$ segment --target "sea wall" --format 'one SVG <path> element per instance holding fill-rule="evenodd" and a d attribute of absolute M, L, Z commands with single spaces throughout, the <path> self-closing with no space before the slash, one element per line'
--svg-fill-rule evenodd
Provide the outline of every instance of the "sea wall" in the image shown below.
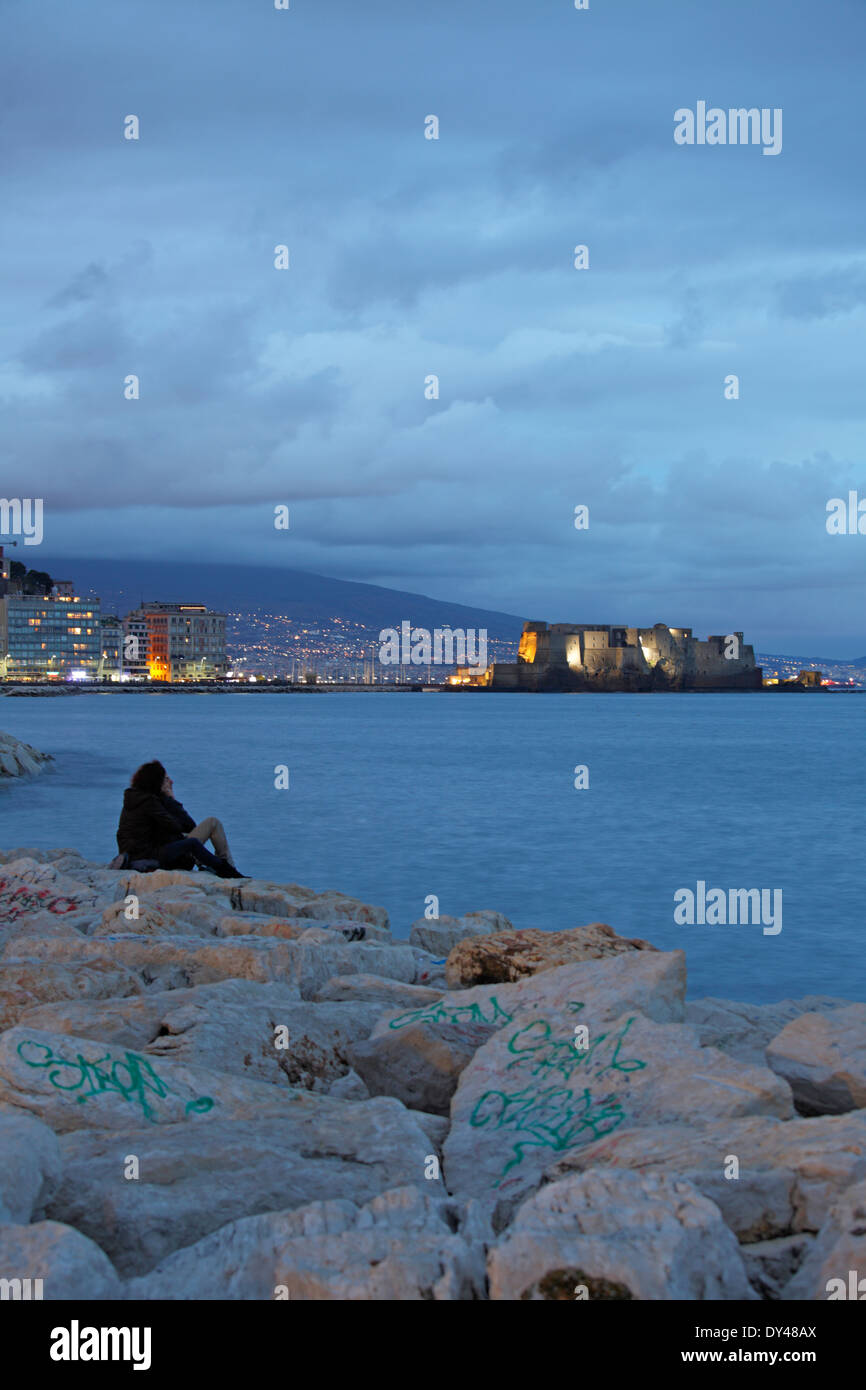
<path fill-rule="evenodd" d="M 112 871 L 67 849 L 0 852 L 0 1280 L 42 1279 L 44 1299 L 543 1300 L 569 1298 L 692 1300 L 826 1299 L 831 1280 L 866 1262 L 862 1206 L 866 1198 L 866 1005 L 821 996 L 754 1006 L 713 999 L 687 1002 L 685 957 L 596 923 L 560 932 L 516 928 L 496 910 L 418 921 L 396 938 L 384 909 L 337 891 L 317 892 L 292 882 L 218 879 L 205 873 Z"/>

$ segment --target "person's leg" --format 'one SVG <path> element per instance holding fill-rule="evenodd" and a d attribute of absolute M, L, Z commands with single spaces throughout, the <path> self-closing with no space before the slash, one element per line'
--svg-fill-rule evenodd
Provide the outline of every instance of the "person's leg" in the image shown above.
<path fill-rule="evenodd" d="M 230 852 L 225 832 L 221 821 L 215 817 L 206 817 L 190 831 L 189 835 L 204 843 L 211 841 L 217 856 L 226 859 L 230 863 L 235 864 Z"/>
<path fill-rule="evenodd" d="M 160 866 L 167 869 L 177 866 L 180 861 L 194 859 L 196 863 L 215 872 L 219 872 L 224 862 L 208 851 L 197 837 L 190 836 L 183 839 L 172 842 L 162 847 L 159 853 Z"/>

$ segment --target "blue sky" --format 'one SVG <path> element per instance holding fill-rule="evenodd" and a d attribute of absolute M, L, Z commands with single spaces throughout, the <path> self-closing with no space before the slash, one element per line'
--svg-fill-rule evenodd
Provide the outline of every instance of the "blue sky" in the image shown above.
<path fill-rule="evenodd" d="M 863 656 L 865 536 L 827 536 L 826 501 L 866 487 L 864 452 L 866 276 L 861 104 L 866 9 L 861 0 L 733 0 L 591 0 L 588 12 L 567 1 L 292 0 L 288 13 L 263 0 L 150 0 L 144 7 L 94 0 L 81 7 L 4 0 L 0 70 L 5 206 L 0 245 L 6 311 L 0 324 L 3 495 L 44 497 L 44 555 L 175 558 L 282 564 L 553 620 L 690 624 L 700 633 L 741 629 L 763 650 Z M 674 110 L 708 105 L 783 108 L 783 151 L 674 144 Z M 290 505 L 291 531 L 274 531 L 273 507 Z M 123 140 L 125 115 L 140 117 L 140 140 Z M 289 245 L 291 269 L 274 270 L 274 246 Z M 590 246 L 590 269 L 573 269 L 575 244 Z M 140 376 L 141 399 L 123 399 L 126 374 Z M 589 530 L 573 529 L 574 505 L 590 506 Z M 727 374 L 740 377 L 740 399 L 724 399 Z M 428 114 L 440 118 L 439 141 L 423 138 Z M 439 400 L 424 399 L 425 377 L 439 376 Z"/>

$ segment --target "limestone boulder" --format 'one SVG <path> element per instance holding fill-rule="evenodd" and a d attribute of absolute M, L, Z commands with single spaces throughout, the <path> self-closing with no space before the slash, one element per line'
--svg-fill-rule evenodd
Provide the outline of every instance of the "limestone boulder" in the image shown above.
<path fill-rule="evenodd" d="M 568 1300 L 755 1300 L 735 1237 L 726 1227 L 717 1208 L 686 1180 L 660 1175 L 595 1170 L 547 1186 L 523 1203 L 509 1228 L 489 1252 L 490 1297 L 495 1300 L 563 1301 Z"/>
<path fill-rule="evenodd" d="M 102 895 L 90 885 L 81 883 L 57 871 L 52 865 L 27 858 L 21 858 L 8 863 L 0 869 L 0 919 L 7 930 L 31 914 L 49 914 L 59 920 L 74 914 L 94 913 L 102 904 Z"/>
<path fill-rule="evenodd" d="M 168 870 L 158 870 L 148 874 L 126 873 L 120 875 L 117 890 L 118 894 L 134 893 L 142 897 L 167 888 L 191 887 L 222 903 L 224 912 L 230 910 L 269 916 L 288 917 L 300 916 L 315 919 L 347 918 L 384 928 L 389 927 L 386 909 L 364 903 L 358 899 L 336 891 L 319 893 L 297 884 L 281 884 L 265 880 L 222 880 L 209 873 Z"/>
<path fill-rule="evenodd" d="M 328 1093 L 329 1097 L 358 1101 L 369 1099 L 370 1092 L 358 1074 L 350 1067 L 345 1074 L 336 1078 L 328 1087 Z"/>
<path fill-rule="evenodd" d="M 501 932 L 461 941 L 451 949 L 446 962 L 446 979 L 453 989 L 481 984 L 513 982 L 523 977 L 561 966 L 587 960 L 605 958 L 625 952 L 656 950 L 647 941 L 620 937 L 606 924 L 594 923 L 590 925 L 560 932 L 548 932 L 535 929 Z"/>
<path fill-rule="evenodd" d="M 828 1013 L 806 1013 L 788 1023 L 767 1046 L 767 1064 L 790 1084 L 797 1109 L 805 1115 L 837 1114 L 866 1107 L 866 1004 L 855 1003 Z"/>
<path fill-rule="evenodd" d="M 24 1011 L 39 1004 L 60 1000 L 97 1000 L 140 993 L 142 987 L 135 974 L 124 967 L 98 958 L 65 963 L 35 959 L 13 959 L 0 961 L 0 1029 L 12 1027 Z"/>
<path fill-rule="evenodd" d="M 847 1006 L 850 1001 L 829 996 L 808 996 L 800 999 L 788 999 L 773 1003 L 761 1005 L 710 997 L 688 1000 L 684 1020 L 697 1028 L 702 1046 L 714 1046 L 734 1057 L 764 1065 L 767 1045 L 791 1021 L 806 1013 L 828 1013 Z"/>
<path fill-rule="evenodd" d="M 793 1116 L 790 1087 L 768 1069 L 736 1062 L 715 1049 L 699 1047 L 693 1029 L 681 1024 L 660 1024 L 633 1012 L 601 1023 L 588 1008 L 577 1015 L 588 1028 L 587 1046 L 578 1050 L 569 1028 L 573 1016 L 553 1009 L 521 1014 L 497 1031 L 462 1072 L 451 1104 L 452 1126 L 444 1150 L 446 1180 L 450 1191 L 461 1196 L 485 1196 L 504 1210 L 535 1188 L 552 1161 L 618 1130 L 656 1124 L 688 1125 L 699 1115 L 703 1123 L 752 1115 Z"/>
<path fill-rule="evenodd" d="M 353 1065 L 372 1095 L 394 1095 L 408 1107 L 440 1115 L 449 1115 L 451 1099 L 461 1072 L 479 1048 L 495 1032 L 495 1026 L 482 1023 L 422 1020 L 397 1031 L 387 1030 L 354 1045 L 350 1052 Z"/>
<path fill-rule="evenodd" d="M 44 1121 L 56 1134 L 83 1128 L 116 1129 L 135 1123 L 155 1126 L 183 1122 L 189 1126 L 206 1125 L 219 1117 L 243 1122 L 264 1114 L 290 1114 L 305 1093 L 221 1072 L 153 1058 L 144 1053 L 70 1035 L 21 1026 L 0 1033 L 0 1102 L 19 1108 Z"/>
<path fill-rule="evenodd" d="M 741 1242 L 768 1242 L 795 1234 L 818 1231 L 835 1199 L 849 1186 L 866 1178 L 866 1110 L 849 1115 L 783 1121 L 765 1114 L 706 1123 L 702 1118 L 686 1123 L 620 1128 L 606 1137 L 566 1154 L 548 1168 L 546 1177 L 553 1182 L 570 1173 L 602 1169 L 661 1173 L 684 1177 L 718 1206 L 725 1220 Z"/>
<path fill-rule="evenodd" d="M 267 917 L 260 914 L 240 913 L 221 918 L 218 927 L 218 935 L 278 936 L 288 939 L 300 939 L 313 930 L 326 931 L 330 936 L 314 938 L 322 940 L 340 938 L 347 942 L 364 941 L 390 944 L 392 939 L 390 930 L 373 924 L 344 917 L 330 918 L 296 917 Z"/>
<path fill-rule="evenodd" d="M 230 980 L 229 986 L 244 986 L 229 997 L 201 999 L 199 990 L 184 992 L 187 998 L 178 1004 L 165 1000 L 159 1034 L 144 1049 L 146 1056 L 224 1071 L 274 1084 L 324 1092 L 349 1071 L 354 1057 L 354 1047 L 366 1039 L 380 1015 L 380 1006 L 367 1003 L 314 1004 L 295 1000 L 284 992 L 285 987 Z"/>
<path fill-rule="evenodd" d="M 409 1107 L 446 1115 L 460 1074 L 479 1047 L 496 1031 L 520 1015 L 553 1014 L 573 1042 L 576 1023 L 588 1006 L 597 1024 L 632 1007 L 664 1021 L 679 1018 L 686 984 L 683 953 L 652 952 L 634 961 L 624 956 L 563 967 L 504 986 L 483 986 L 448 994 L 426 1005 L 382 1015 L 368 1041 L 353 1048 L 354 1066 L 374 1094 L 394 1094 Z"/>
<path fill-rule="evenodd" d="M 68 1000 L 32 1006 L 21 1013 L 17 1021 L 20 1027 L 104 1042 L 119 1047 L 142 1051 L 159 1034 L 164 1008 L 168 1002 L 179 1008 L 183 1000 L 201 991 L 218 990 L 222 985 L 198 986 L 196 990 L 146 991 L 133 996 L 98 1001 L 86 1000 Z M 248 982 L 227 982 L 229 986 Z"/>
<path fill-rule="evenodd" d="M 331 977 L 313 996 L 317 1002 L 368 1002 L 380 1004 L 385 1008 L 400 1009 L 423 1008 L 429 1004 L 437 1002 L 442 996 L 442 991 L 369 974 L 358 973 L 353 975 Z"/>
<path fill-rule="evenodd" d="M 240 936 L 265 937 L 276 937 L 288 940 L 296 940 L 303 936 L 310 927 L 309 919 L 270 917 L 261 914 L 244 912 L 231 914 L 220 918 L 216 934 L 221 937 Z"/>
<path fill-rule="evenodd" d="M 416 966 L 410 947 L 362 942 L 347 942 L 329 932 L 310 940 L 307 933 L 298 940 L 252 937 L 229 937 L 210 940 L 195 936 L 148 937 L 124 933 L 96 938 L 42 938 L 34 940 L 27 950 L 36 959 L 66 962 L 97 957 L 119 964 L 135 972 L 146 986 L 158 989 L 186 988 L 225 979 L 249 979 L 261 982 L 274 980 L 297 984 L 303 997 L 309 998 L 333 975 L 359 972 L 377 974 L 412 983 Z M 8 946 L 0 959 L 4 959 L 10 950 Z"/>
<path fill-rule="evenodd" d="M 361 1205 L 392 1186 L 427 1185 L 424 1175 L 438 1149 L 417 1119 L 394 1099 L 376 1098 L 357 1102 L 301 1092 L 278 1113 L 249 1113 L 242 1125 L 233 1119 L 213 1120 L 206 1125 L 163 1124 L 113 1130 L 81 1130 L 61 1136 L 64 1176 L 44 1214 L 73 1225 L 100 1244 L 124 1276 L 144 1273 L 170 1253 L 192 1244 L 236 1219 L 264 1212 L 282 1212 L 339 1195 Z M 128 1178 L 131 1157 L 137 1161 L 138 1178 Z"/>
<path fill-rule="evenodd" d="M 142 1051 L 148 1058 L 182 1062 L 269 1083 L 322 1091 L 348 1072 L 351 1046 L 367 1037 L 382 1012 L 377 1004 L 352 1002 L 318 1005 L 299 1001 L 297 987 L 280 983 L 262 984 L 244 980 L 228 980 L 184 990 L 151 992 L 129 1000 L 114 1000 L 94 1005 L 61 1005 L 29 1010 L 21 1019 L 21 1025 L 81 1036 Z"/>
<path fill-rule="evenodd" d="M 32 1225 L 0 1224 L 0 1279 L 31 1280 L 29 1298 L 38 1297 L 32 1281 L 41 1279 L 41 1298 L 46 1301 L 111 1301 L 121 1297 L 121 1286 L 115 1269 L 100 1247 L 74 1229 L 53 1221 L 43 1221 Z"/>
<path fill-rule="evenodd" d="M 7 733 L 0 731 L 0 778 L 39 774 L 43 770 L 46 763 L 52 760 L 52 755 L 43 752 Z"/>
<path fill-rule="evenodd" d="M 57 1138 L 47 1126 L 23 1112 L 4 1107 L 0 1111 L 0 1223 L 27 1224 L 38 1204 L 48 1199 L 59 1181 L 61 1173 L 61 1158 Z"/>
<path fill-rule="evenodd" d="M 473 1229 L 462 1233 L 453 1206 L 414 1186 L 389 1190 L 361 1207 L 346 1199 L 316 1202 L 294 1211 L 255 1216 L 233 1223 L 163 1261 L 149 1276 L 131 1281 L 127 1291 L 131 1299 L 357 1301 L 452 1301 L 484 1298 L 485 1286 L 483 1247 Z"/>
<path fill-rule="evenodd" d="M 96 938 L 126 934 L 140 936 L 216 936 L 220 918 L 218 910 L 211 905 L 204 894 L 191 894 L 187 897 L 155 897 L 128 902 L 124 900 L 114 902 L 103 910 L 100 921 L 90 934 Z"/>
<path fill-rule="evenodd" d="M 866 1180 L 847 1188 L 833 1204 L 817 1237 L 797 1272 L 783 1290 L 782 1297 L 786 1300 L 866 1301 Z"/>
<path fill-rule="evenodd" d="M 348 919 L 357 923 L 368 924 L 387 932 L 390 941 L 389 920 L 386 910 L 382 907 L 366 904 L 357 899 L 338 892 L 325 892 L 306 902 L 298 912 L 298 916 L 327 921 L 334 919 Z"/>
<path fill-rule="evenodd" d="M 568 1017 L 568 1032 L 573 1034 L 584 1013 L 598 1021 L 615 1017 L 630 1008 L 660 1022 L 679 1022 L 683 1019 L 686 982 L 685 954 L 681 951 L 621 956 L 558 967 L 537 976 L 525 977 L 515 984 L 478 986 L 443 993 L 431 1002 L 382 1016 L 376 1032 L 401 1029 L 421 1021 L 484 1023 L 500 1028 L 523 1014 L 548 1010 Z"/>
<path fill-rule="evenodd" d="M 419 918 L 410 926 L 409 943 L 438 957 L 447 957 L 454 946 L 466 939 L 514 930 L 513 925 L 503 914 L 490 910 L 483 910 L 468 913 L 461 917 L 444 915 L 434 919 Z"/>
<path fill-rule="evenodd" d="M 417 947 L 412 947 L 413 956 L 415 961 L 415 973 L 414 982 L 419 985 L 430 988 L 434 988 L 442 992 L 449 988 L 445 973 L 445 957 L 438 957 L 429 952 Z"/>
<path fill-rule="evenodd" d="M 52 937 L 63 937 L 77 941 L 90 932 L 100 921 L 100 913 L 89 907 L 60 917 L 49 912 L 34 912 L 16 920 L 4 922 L 0 919 L 0 955 L 6 954 L 11 958 L 27 957 L 28 953 L 28 944 L 33 938 Z"/>

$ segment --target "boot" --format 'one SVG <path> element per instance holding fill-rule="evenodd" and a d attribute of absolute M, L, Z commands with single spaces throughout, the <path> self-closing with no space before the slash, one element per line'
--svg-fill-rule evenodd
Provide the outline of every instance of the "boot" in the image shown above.
<path fill-rule="evenodd" d="M 239 879 L 249 877 L 239 872 L 229 861 L 223 858 L 219 860 L 219 865 L 216 871 L 219 878 L 232 879 Z"/>

